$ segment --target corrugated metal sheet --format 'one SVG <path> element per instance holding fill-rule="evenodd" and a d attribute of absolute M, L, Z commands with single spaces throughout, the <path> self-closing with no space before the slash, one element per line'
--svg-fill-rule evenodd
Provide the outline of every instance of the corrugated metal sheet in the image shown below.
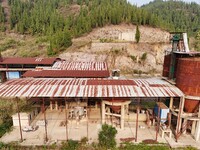
<path fill-rule="evenodd" d="M 104 71 L 108 70 L 108 67 L 106 62 L 74 62 L 62 61 L 58 61 L 60 62 L 56 62 L 53 66 L 52 69 L 65 70 L 81 70 L 96 71 Z"/>
<path fill-rule="evenodd" d="M 162 80 L 158 79 L 145 79 L 123 80 L 118 80 L 96 79 L 66 79 L 61 78 L 55 79 L 51 78 L 47 79 L 41 78 L 37 78 L 33 79 L 29 78 L 22 79 L 17 79 L 8 81 L 1 85 L 0 86 L 0 97 L 102 97 L 106 98 L 117 97 L 125 98 L 138 97 L 176 97 L 183 96 L 183 93 L 176 87 Z"/>
<path fill-rule="evenodd" d="M 58 58 L 21 58 L 17 57 L 15 58 L 3 58 L 3 59 L 0 63 L 1 64 L 29 64 L 44 65 L 42 64 L 47 65 L 53 65 L 53 63 L 57 60 L 61 60 Z"/>
<path fill-rule="evenodd" d="M 28 71 L 23 74 L 23 77 L 27 77 L 42 78 L 48 77 L 53 78 L 105 78 L 110 76 L 109 73 L 110 72 L 105 70 L 97 71 L 93 71 L 95 70 L 90 71 L 82 70 L 44 70 L 38 71 L 34 70 L 32 71 Z"/>

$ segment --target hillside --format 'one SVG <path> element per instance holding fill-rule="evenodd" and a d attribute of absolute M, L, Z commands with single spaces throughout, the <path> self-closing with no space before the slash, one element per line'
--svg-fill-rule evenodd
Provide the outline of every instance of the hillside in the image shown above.
<path fill-rule="evenodd" d="M 169 33 L 160 29 L 144 26 L 140 26 L 139 28 L 141 36 L 140 42 L 138 44 L 135 42 L 135 38 L 136 26 L 132 25 L 123 24 L 119 25 L 112 25 L 106 26 L 102 28 L 96 28 L 89 34 L 73 40 L 73 45 L 66 50 L 68 51 L 59 55 L 59 57 L 74 61 L 107 61 L 109 65 L 109 69 L 120 69 L 124 75 L 128 74 L 132 76 L 134 74 L 141 74 L 141 73 L 153 75 L 157 74 L 161 74 L 162 70 L 162 66 L 164 57 L 164 52 L 166 49 L 170 49 L 171 45 L 169 41 L 170 37 L 169 38 Z M 145 54 L 147 58 L 142 58 Z"/>
<path fill-rule="evenodd" d="M 0 50 L 3 56 L 41 57 L 58 56 L 69 60 L 94 61 L 108 61 L 110 69 L 120 68 L 124 74 L 139 74 L 143 73 L 150 74 L 161 74 L 163 60 L 164 50 L 170 48 L 169 37 L 168 31 L 178 31 L 187 30 L 193 38 L 199 27 L 199 5 L 194 3 L 188 4 L 182 2 L 168 1 L 166 2 L 159 0 L 153 2 L 140 8 L 132 5 L 123 0 L 89 0 L 53 0 L 43 1 L 1 0 L 0 13 L 0 27 L 1 31 L 0 46 Z M 139 43 L 135 43 L 135 37 L 136 25 L 139 25 L 139 29 L 141 33 L 141 37 Z M 191 38 L 194 44 L 198 43 Z"/>
<path fill-rule="evenodd" d="M 187 31 L 190 35 L 194 36 L 199 29 L 200 31 L 200 5 L 197 4 L 193 2 L 191 3 L 184 3 L 186 2 L 172 0 L 168 1 L 158 0 L 154 0 L 154 1 L 149 3 L 149 4 L 142 6 L 142 8 L 160 18 L 164 20 L 171 25 L 170 31 Z"/>

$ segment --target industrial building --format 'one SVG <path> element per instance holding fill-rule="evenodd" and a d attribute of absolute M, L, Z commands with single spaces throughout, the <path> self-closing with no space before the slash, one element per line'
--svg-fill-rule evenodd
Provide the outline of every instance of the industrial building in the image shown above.
<path fill-rule="evenodd" d="M 90 120 L 102 124 L 106 123 L 114 125 L 122 130 L 127 126 L 126 122 L 130 120 L 135 122 L 135 129 L 134 140 L 137 141 L 139 127 L 138 122 L 143 121 L 148 127 L 156 125 L 155 136 L 153 140 L 157 141 L 159 131 L 163 137 L 165 133 L 169 133 L 169 138 L 173 134 L 177 142 L 180 136 L 189 130 L 197 142 L 199 140 L 200 132 L 200 111 L 199 107 L 200 93 L 200 80 L 199 76 L 200 72 L 200 53 L 194 52 L 190 52 L 188 47 L 186 33 L 172 33 L 172 50 L 166 52 L 163 70 L 163 78 L 151 78 L 123 79 L 117 76 L 119 74 L 115 72 L 111 75 L 107 63 L 103 62 L 71 62 L 57 58 L 49 58 L 49 63 L 44 63 L 42 59 L 36 59 L 31 62 L 25 61 L 26 62 L 14 61 L 14 67 L 11 62 L 15 59 L 9 61 L 2 57 L 0 64 L 0 69 L 2 76 L 1 78 L 3 82 L 0 86 L 0 97 L 5 98 L 11 98 L 15 99 L 17 105 L 19 99 L 25 99 L 33 105 L 37 106 L 37 108 L 41 110 L 42 120 L 32 121 L 26 120 L 30 125 L 37 124 L 44 125 L 45 141 L 48 141 L 48 134 L 50 134 L 47 130 L 51 120 L 47 117 L 49 112 L 62 112 L 64 119 L 59 123 L 65 126 L 65 130 L 61 133 L 66 135 L 65 141 L 69 139 L 69 120 L 75 120 L 77 125 L 81 120 L 86 119 L 86 126 L 87 136 L 89 133 L 89 124 Z M 19 133 L 22 141 L 24 136 L 22 132 L 23 126 L 20 117 L 20 112 L 18 112 L 17 124 L 20 128 Z M 143 102 L 155 102 L 155 106 L 146 108 L 142 106 Z M 8 75 L 11 71 L 18 72 L 23 72 L 14 79 Z M 14 119 L 16 123 L 16 114 Z M 48 62 L 45 58 L 44 62 Z"/>

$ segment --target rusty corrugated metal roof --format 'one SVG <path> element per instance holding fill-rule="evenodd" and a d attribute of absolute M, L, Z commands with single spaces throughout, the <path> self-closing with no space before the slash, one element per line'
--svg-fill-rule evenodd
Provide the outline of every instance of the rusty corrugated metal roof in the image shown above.
<path fill-rule="evenodd" d="M 184 95 L 178 88 L 162 80 L 153 78 L 149 79 L 144 79 L 122 80 L 100 79 L 84 79 L 56 78 L 58 79 L 52 78 L 24 78 L 22 79 L 16 79 L 8 81 L 0 85 L 0 97 L 83 97 L 81 98 L 88 97 L 110 98 L 114 97 L 119 98 L 146 97 L 180 97 Z"/>
<path fill-rule="evenodd" d="M 46 77 L 59 78 L 66 78 L 64 77 L 71 78 L 105 78 L 110 76 L 108 68 L 106 62 L 72 62 L 62 61 L 58 61 L 50 68 L 46 68 L 36 69 L 31 71 L 27 71 L 23 76 L 24 77 L 44 78 Z"/>
<path fill-rule="evenodd" d="M 3 59 L 0 63 L 1 64 L 26 64 L 41 65 L 53 65 L 56 60 L 61 60 L 58 58 L 23 58 L 15 57 L 17 58 L 12 57 L 14 58 L 3 58 Z"/>
<path fill-rule="evenodd" d="M 44 77 L 51 78 L 105 78 L 110 76 L 108 69 L 107 71 L 102 70 L 98 71 L 94 70 L 90 71 L 82 70 L 43 70 L 39 71 L 33 70 L 33 72 L 32 70 L 25 72 L 23 75 L 23 77 L 27 77 L 42 78 L 46 78 Z"/>
<path fill-rule="evenodd" d="M 53 65 L 52 69 L 57 70 L 57 69 L 60 70 L 80 70 L 95 71 L 104 71 L 108 70 L 108 67 L 106 62 L 73 62 L 63 61 L 59 61 L 57 62 Z"/>

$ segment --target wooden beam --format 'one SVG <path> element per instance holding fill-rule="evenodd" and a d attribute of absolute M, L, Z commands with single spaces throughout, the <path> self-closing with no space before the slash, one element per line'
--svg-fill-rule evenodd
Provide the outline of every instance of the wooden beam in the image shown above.
<path fill-rule="evenodd" d="M 19 123 L 20 133 L 21 143 L 23 141 L 22 130 L 21 124 L 20 113 L 18 101 L 18 98 L 16 98 L 17 106 L 17 110 Z"/>

